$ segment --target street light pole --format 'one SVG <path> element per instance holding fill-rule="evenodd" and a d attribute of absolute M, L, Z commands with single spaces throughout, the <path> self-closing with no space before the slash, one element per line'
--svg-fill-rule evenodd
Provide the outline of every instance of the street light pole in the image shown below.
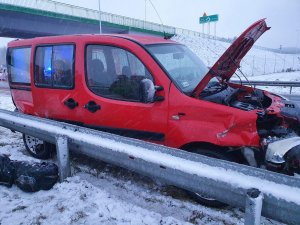
<path fill-rule="evenodd" d="M 101 0 L 98 0 L 99 8 L 99 24 L 100 34 L 102 34 L 102 22 L 101 13 L 102 15 L 101 8 Z"/>

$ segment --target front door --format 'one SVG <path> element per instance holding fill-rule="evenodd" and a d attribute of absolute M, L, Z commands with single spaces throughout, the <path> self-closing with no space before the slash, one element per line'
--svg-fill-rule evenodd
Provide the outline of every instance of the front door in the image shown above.
<path fill-rule="evenodd" d="M 170 83 L 167 79 L 159 79 L 154 76 L 156 66 L 151 68 L 152 72 L 150 72 L 148 63 L 143 62 L 137 55 L 148 58 L 146 51 L 141 51 L 141 46 L 137 54 L 132 50 L 123 48 L 115 45 L 97 44 L 89 44 L 85 46 L 85 76 L 86 82 L 89 92 L 82 97 L 85 101 L 84 109 L 86 112 L 83 121 L 86 126 L 113 133 L 129 137 L 141 139 L 163 144 L 166 135 L 168 109 L 167 92 L 162 90 L 159 94 L 166 100 L 152 103 L 145 103 L 141 102 L 140 83 L 142 79 L 148 79 L 157 84 L 164 86 L 165 90 L 168 90 Z"/>

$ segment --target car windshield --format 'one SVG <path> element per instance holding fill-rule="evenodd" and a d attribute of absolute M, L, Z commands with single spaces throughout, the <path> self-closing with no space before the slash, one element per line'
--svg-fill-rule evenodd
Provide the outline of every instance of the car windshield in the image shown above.
<path fill-rule="evenodd" d="M 155 44 L 153 45 L 148 45 L 147 48 L 157 59 L 168 73 L 170 77 L 177 86 L 182 91 L 186 93 L 192 92 L 198 84 L 208 72 L 207 66 L 191 51 L 187 47 L 183 45 L 177 44 Z"/>

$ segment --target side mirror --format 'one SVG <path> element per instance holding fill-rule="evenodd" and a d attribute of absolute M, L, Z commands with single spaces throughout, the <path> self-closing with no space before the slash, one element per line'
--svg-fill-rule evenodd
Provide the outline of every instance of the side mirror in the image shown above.
<path fill-rule="evenodd" d="M 149 79 L 142 79 L 140 83 L 140 90 L 141 102 L 146 103 L 150 103 L 154 102 L 155 96 L 154 98 L 156 90 L 153 82 Z"/>

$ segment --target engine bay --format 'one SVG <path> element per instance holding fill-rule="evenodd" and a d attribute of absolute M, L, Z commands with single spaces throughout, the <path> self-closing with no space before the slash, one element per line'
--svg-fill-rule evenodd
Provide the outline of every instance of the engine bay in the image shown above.
<path fill-rule="evenodd" d="M 200 96 L 201 99 L 219 104 L 221 104 L 246 111 L 249 111 L 257 109 L 263 109 L 267 108 L 271 105 L 272 101 L 269 97 L 264 94 L 262 90 L 256 89 L 249 91 L 249 88 L 244 86 L 236 87 L 231 86 L 225 83 L 213 82 L 207 86 L 203 91 Z"/>

